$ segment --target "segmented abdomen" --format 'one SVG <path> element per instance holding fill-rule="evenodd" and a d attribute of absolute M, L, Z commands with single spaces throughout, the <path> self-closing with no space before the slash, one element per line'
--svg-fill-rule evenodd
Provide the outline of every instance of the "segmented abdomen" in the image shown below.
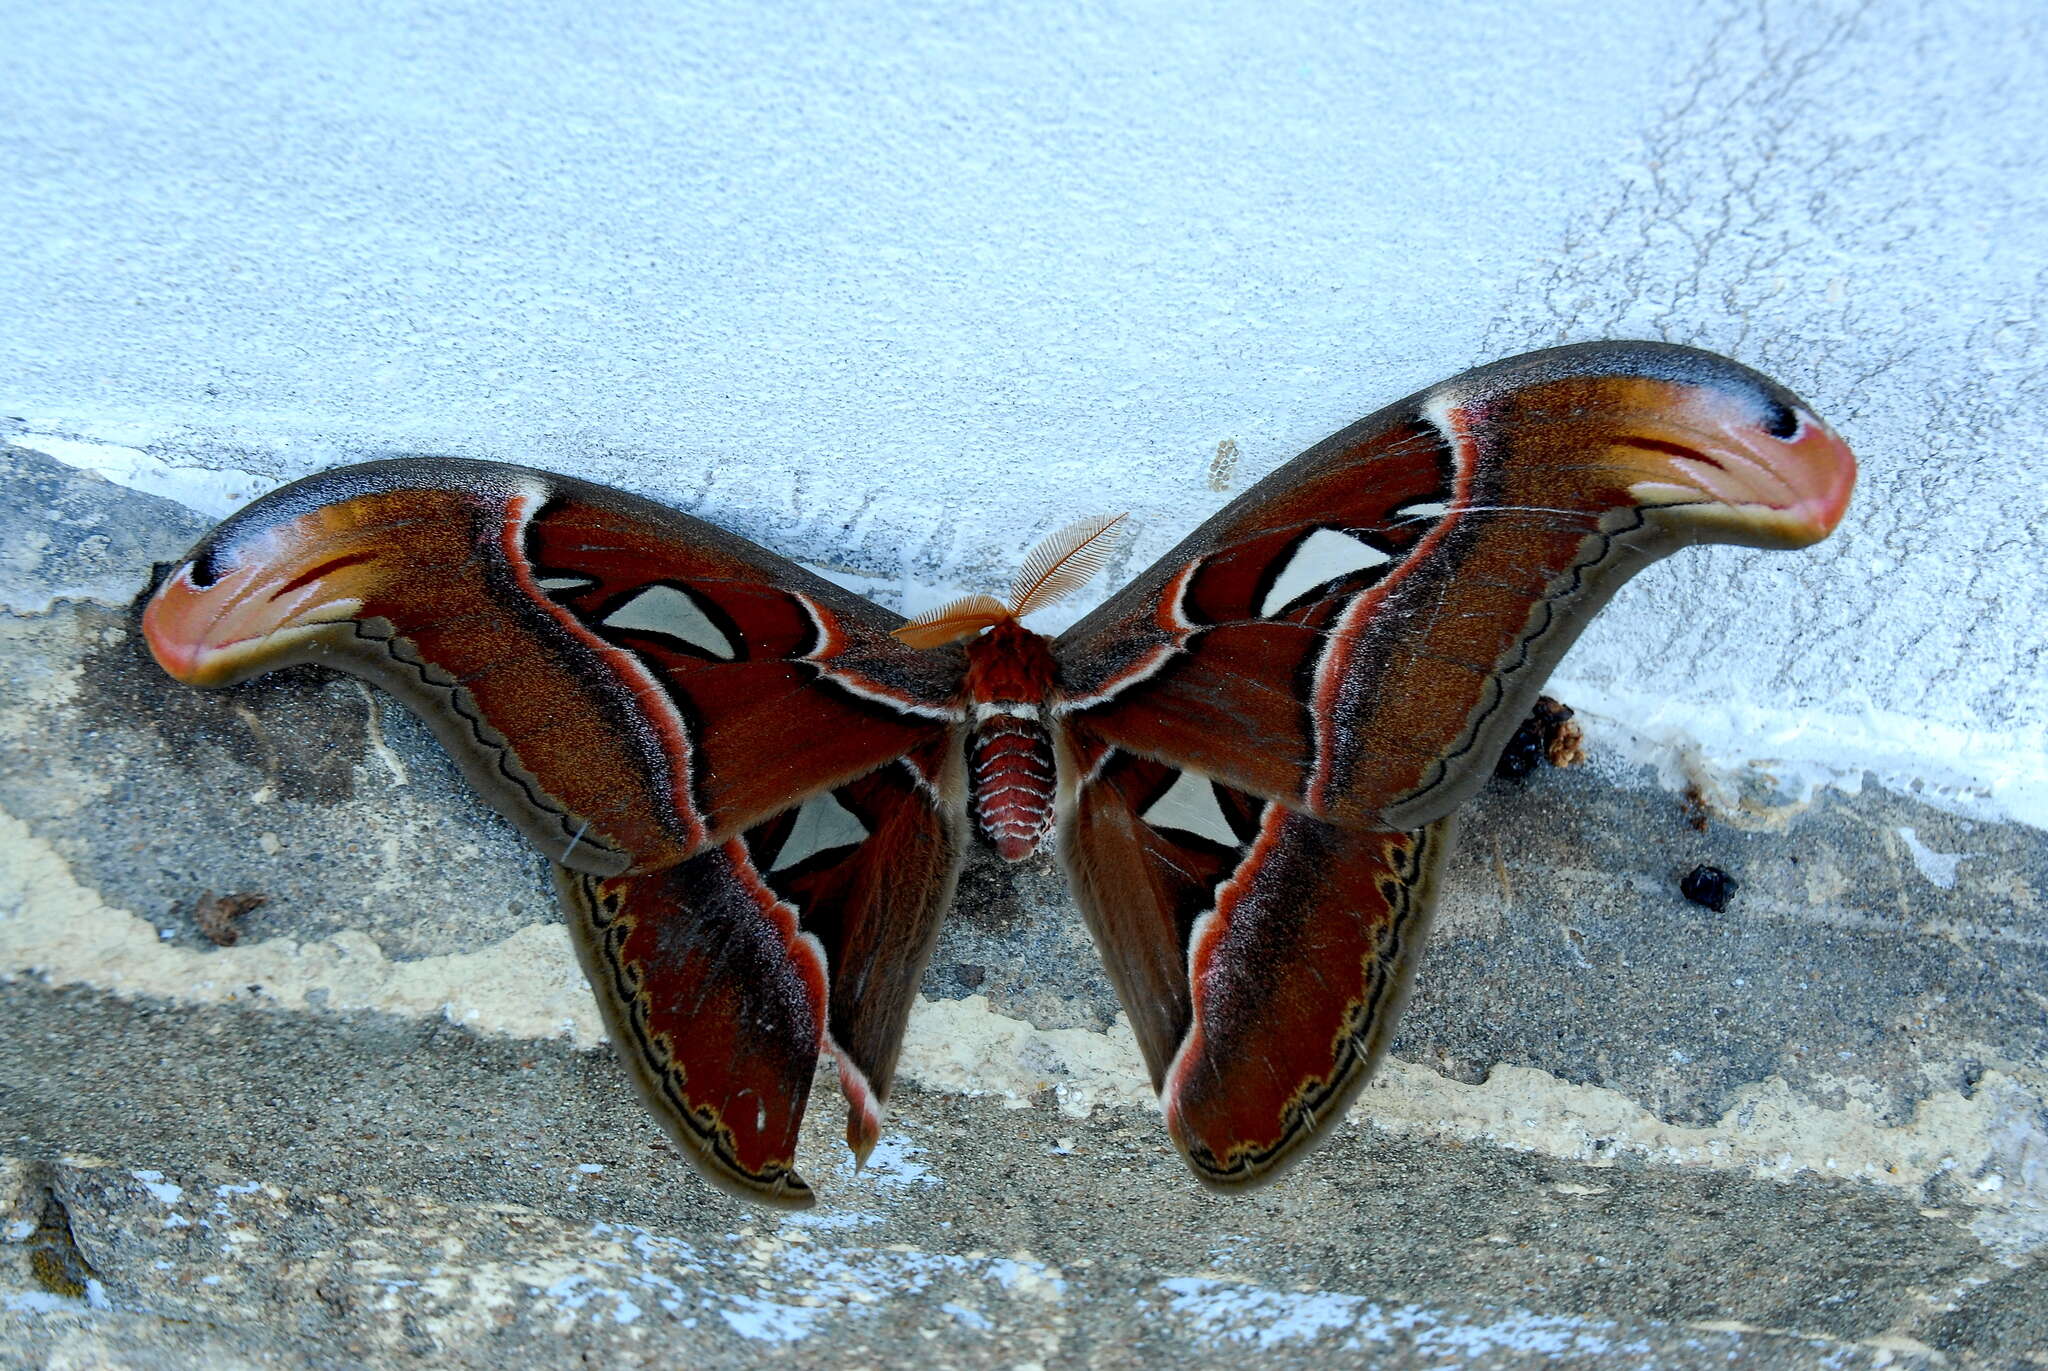
<path fill-rule="evenodd" d="M 1007 714 L 995 714 L 979 724 L 969 745 L 969 759 L 974 795 L 974 813 L 981 830 L 1006 860 L 1018 860 L 1034 852 L 1052 825 L 1055 782 L 1054 759 L 1050 737 L 1037 721 Z"/>

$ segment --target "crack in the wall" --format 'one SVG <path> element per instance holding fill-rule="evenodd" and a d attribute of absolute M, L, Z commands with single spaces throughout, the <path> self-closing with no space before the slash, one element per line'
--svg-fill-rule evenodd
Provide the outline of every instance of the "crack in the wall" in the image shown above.
<path fill-rule="evenodd" d="M 1979 104 L 1952 89 L 1997 84 L 2014 105 L 2001 127 L 2018 127 L 2040 94 L 1976 61 L 1982 37 L 1968 11 L 1906 15 L 1862 3 L 1821 5 L 1729 0 L 1612 200 L 1582 210 L 1565 228 L 1534 293 L 1492 320 L 1489 353 L 1595 336 L 1642 335 L 1726 350 L 1789 381 L 1850 435 L 1864 457 L 1864 481 L 1842 532 L 1791 570 L 1754 553 L 1714 552 L 1748 609 L 1739 621 L 1701 622 L 1679 582 L 1698 570 L 1659 569 L 1640 591 L 1658 610 L 1596 623 L 1566 669 L 1617 691 L 1645 655 L 1716 663 L 1764 635 L 1786 647 L 1765 679 L 1772 690 L 1813 694 L 1813 683 L 1841 682 L 1823 710 L 1849 716 L 1860 702 L 1958 727 L 2037 736 L 2048 723 L 2048 695 L 2015 687 L 2048 666 L 2048 640 L 2032 607 L 2048 602 L 2048 522 L 2013 504 L 2011 482 L 2048 426 L 2048 344 L 2037 321 L 2045 276 L 2024 252 L 1980 253 L 1975 224 L 2036 223 L 2001 163 L 2023 158 L 2040 174 L 2038 147 L 1984 143 Z M 1901 111 L 1892 92 L 1866 75 L 1903 45 L 1952 96 Z M 1987 298 L 2006 303 L 1958 314 L 1953 301 Z"/>

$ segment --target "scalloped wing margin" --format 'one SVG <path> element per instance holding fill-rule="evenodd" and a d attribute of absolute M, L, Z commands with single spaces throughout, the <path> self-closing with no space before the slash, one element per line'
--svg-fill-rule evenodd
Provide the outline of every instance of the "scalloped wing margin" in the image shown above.
<path fill-rule="evenodd" d="M 1195 1173 L 1211 1185 L 1230 1189 L 1259 1183 L 1312 1147 L 1344 1111 L 1384 1053 L 1412 983 L 1432 917 L 1439 871 L 1453 839 L 1448 819 L 1412 833 L 1342 829 L 1191 773 L 1125 754 L 1098 758 L 1062 826 L 1061 850 L 1075 893 L 1133 1023 L 1176 1142 Z"/>
<path fill-rule="evenodd" d="M 861 1161 L 875 1145 L 912 1001 L 955 886 L 965 838 L 955 749 L 942 745 L 819 796 L 665 872 L 604 878 L 556 867 L 557 883 L 576 947 L 599 1002 L 617 1053 L 646 1105 L 709 1180 L 734 1194 L 790 1208 L 810 1205 L 813 1192 L 795 1168 L 800 1129 L 820 1054 L 833 1058 L 848 1109 L 847 1143 Z"/>

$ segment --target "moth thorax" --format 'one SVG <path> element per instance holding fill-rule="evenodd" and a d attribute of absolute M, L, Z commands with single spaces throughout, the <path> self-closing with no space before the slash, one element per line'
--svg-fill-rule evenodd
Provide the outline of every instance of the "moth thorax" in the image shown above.
<path fill-rule="evenodd" d="M 975 818 L 983 834 L 1007 861 L 1021 860 L 1036 850 L 1052 825 L 1055 790 L 1054 755 L 1050 736 L 1036 716 L 1037 706 L 1019 703 L 997 702 L 982 705 L 968 747 Z"/>

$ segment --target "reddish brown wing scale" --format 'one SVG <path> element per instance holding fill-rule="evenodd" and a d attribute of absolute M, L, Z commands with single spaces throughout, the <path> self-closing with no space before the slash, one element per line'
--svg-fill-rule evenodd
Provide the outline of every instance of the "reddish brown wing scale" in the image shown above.
<path fill-rule="evenodd" d="M 721 1187 L 775 1204 L 806 1205 L 812 1193 L 794 1166 L 798 1133 L 821 1051 L 833 1056 L 848 1105 L 847 1145 L 863 1160 L 874 1146 L 912 1001 L 952 895 L 965 835 L 958 818 L 958 764 L 942 745 L 817 796 L 721 846 L 661 872 L 604 879 L 557 868 L 557 880 L 581 956 L 616 1048 L 644 1101 Z"/>

